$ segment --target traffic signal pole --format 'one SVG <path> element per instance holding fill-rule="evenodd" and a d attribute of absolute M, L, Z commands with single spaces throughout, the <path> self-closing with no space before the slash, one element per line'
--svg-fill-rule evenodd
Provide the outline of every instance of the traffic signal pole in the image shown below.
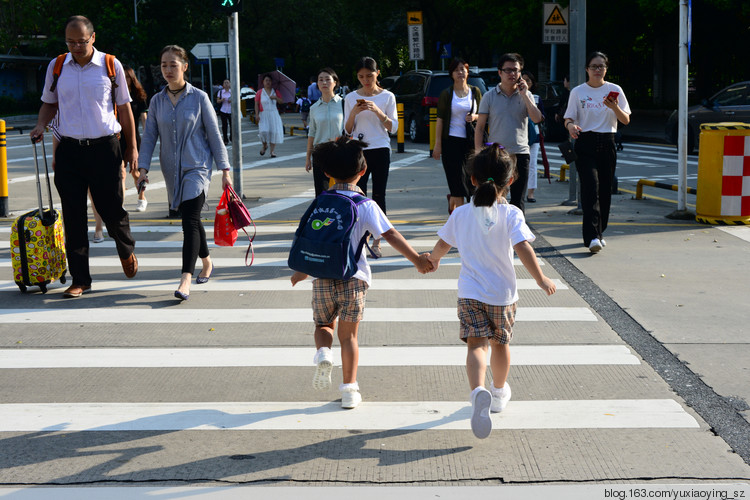
<path fill-rule="evenodd" d="M 228 18 L 228 31 L 230 59 L 230 82 L 232 90 L 232 101 L 231 105 L 232 109 L 231 119 L 232 141 L 232 149 L 233 179 L 234 189 L 241 198 L 245 198 L 243 191 L 241 114 L 240 106 L 241 102 L 241 89 L 239 55 L 238 16 L 238 12 L 233 12 Z"/>

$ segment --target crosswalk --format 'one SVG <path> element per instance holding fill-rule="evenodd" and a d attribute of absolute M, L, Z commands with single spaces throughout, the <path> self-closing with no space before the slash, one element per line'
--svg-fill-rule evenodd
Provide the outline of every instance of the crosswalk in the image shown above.
<path fill-rule="evenodd" d="M 192 287 L 190 300 L 180 303 L 171 297 L 179 274 L 181 242 L 180 228 L 168 225 L 132 225 L 139 251 L 140 272 L 135 280 L 124 280 L 110 244 L 91 245 L 94 291 L 79 300 L 61 299 L 62 285 L 53 286 L 47 294 L 20 294 L 12 281 L 0 280 L 0 441 L 24 448 L 23 456 L 0 452 L 0 484 L 75 484 L 169 482 L 271 483 L 275 482 L 360 484 L 468 482 L 494 478 L 511 481 L 600 479 L 609 472 L 623 479 L 643 476 L 643 454 L 667 453 L 679 457 L 676 449 L 701 437 L 706 427 L 544 260 L 544 272 L 556 282 L 559 293 L 547 298 L 517 261 L 520 301 L 512 348 L 511 384 L 514 396 L 505 412 L 493 415 L 493 434 L 480 443 L 469 430 L 470 405 L 464 368 L 466 351 L 458 336 L 455 300 L 459 263 L 457 254 L 448 254 L 437 273 L 421 277 L 387 245 L 384 258 L 373 263 L 373 282 L 360 332 L 359 381 L 365 401 L 355 410 L 341 410 L 336 387 L 341 380 L 339 348 L 335 347 L 334 389 L 318 393 L 311 388 L 313 346 L 309 279 L 291 288 L 285 256 L 296 224 L 262 223 L 268 215 L 292 221 L 311 197 L 306 190 L 252 209 L 258 223 L 255 265 L 244 266 L 244 248 L 210 247 L 217 272 L 207 284 Z M 432 248 L 438 224 L 414 223 L 397 227 L 420 252 Z M 0 246 L 0 270 L 9 275 L 9 246 Z M 418 162 L 410 157 L 401 166 Z"/>

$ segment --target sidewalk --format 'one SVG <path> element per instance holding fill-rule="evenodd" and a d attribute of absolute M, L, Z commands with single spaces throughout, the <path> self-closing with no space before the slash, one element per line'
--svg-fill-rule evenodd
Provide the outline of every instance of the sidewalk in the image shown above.
<path fill-rule="evenodd" d="M 540 237 L 534 246 L 619 334 L 643 356 L 697 412 L 750 464 L 750 363 L 750 341 L 747 324 L 747 302 L 750 279 L 750 226 L 720 227 L 665 218 L 677 207 L 669 203 L 651 199 L 637 200 L 629 193 L 614 195 L 609 226 L 605 234 L 607 245 L 599 254 L 591 254 L 582 244 L 581 217 L 568 214 L 571 207 L 559 205 L 568 196 L 568 184 L 540 179 L 536 204 L 527 205 L 527 220 Z"/>

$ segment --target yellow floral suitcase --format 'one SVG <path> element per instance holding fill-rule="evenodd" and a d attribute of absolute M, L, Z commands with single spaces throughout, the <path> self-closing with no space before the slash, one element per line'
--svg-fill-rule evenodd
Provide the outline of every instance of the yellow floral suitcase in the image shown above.
<path fill-rule="evenodd" d="M 58 279 L 62 283 L 66 283 L 66 260 L 63 225 L 61 213 L 53 208 L 50 181 L 47 167 L 46 152 L 43 144 L 43 151 L 50 208 L 42 207 L 41 185 L 39 178 L 39 170 L 35 143 L 34 154 L 37 171 L 37 188 L 39 204 L 39 208 L 26 213 L 17 218 L 12 227 L 10 242 L 12 266 L 14 275 L 14 280 L 22 292 L 26 292 L 27 288 L 33 286 L 38 286 L 44 294 L 47 290 L 47 285 Z"/>

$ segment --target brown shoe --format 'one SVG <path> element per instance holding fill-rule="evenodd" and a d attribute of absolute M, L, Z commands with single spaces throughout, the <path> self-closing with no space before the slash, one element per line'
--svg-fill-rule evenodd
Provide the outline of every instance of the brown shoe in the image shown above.
<path fill-rule="evenodd" d="M 138 270 L 138 262 L 137 258 L 133 252 L 131 256 L 126 259 L 120 259 L 122 264 L 123 270 L 127 278 L 131 278 L 135 277 Z"/>
<path fill-rule="evenodd" d="M 79 297 L 83 294 L 91 290 L 91 286 L 81 285 L 72 285 L 64 291 L 63 296 L 67 298 L 75 298 Z"/>

